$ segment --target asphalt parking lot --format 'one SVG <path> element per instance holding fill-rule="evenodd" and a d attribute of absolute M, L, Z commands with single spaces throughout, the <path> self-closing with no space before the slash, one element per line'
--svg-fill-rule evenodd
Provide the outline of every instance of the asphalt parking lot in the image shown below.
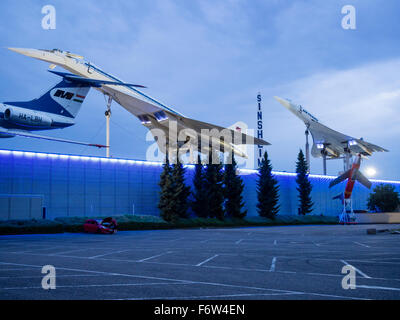
<path fill-rule="evenodd" d="M 388 234 L 366 235 L 366 229 L 373 227 L 384 229 L 385 225 L 375 226 L 358 225 L 354 226 L 299 226 L 217 229 L 170 230 L 120 232 L 114 235 L 68 234 L 8 236 L 0 236 L 0 299 L 218 299 L 400 299 L 400 234 Z M 44 290 L 41 284 L 43 276 L 42 269 L 46 264 L 56 267 L 56 289 Z M 356 289 L 343 289 L 341 284 L 343 279 L 342 268 L 349 263 L 356 269 Z"/>

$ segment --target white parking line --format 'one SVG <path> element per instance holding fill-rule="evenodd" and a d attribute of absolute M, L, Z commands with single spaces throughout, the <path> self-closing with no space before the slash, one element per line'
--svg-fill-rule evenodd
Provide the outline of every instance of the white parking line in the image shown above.
<path fill-rule="evenodd" d="M 193 282 L 189 281 L 174 279 L 158 277 L 147 276 L 135 275 L 119 273 L 111 272 L 98 271 L 82 269 L 69 268 L 61 267 L 56 267 L 56 269 L 70 271 L 82 272 L 98 274 L 118 276 L 136 278 L 145 279 L 149 279 L 165 281 L 177 281 L 187 283 L 191 283 Z M 41 268 L 44 266 L 36 265 L 22 264 L 16 263 L 0 262 L 1 265 L 10 265 L 19 266 L 32 267 Z"/>
<path fill-rule="evenodd" d="M 80 288 L 101 287 L 116 287 L 121 286 L 119 287 L 126 286 L 139 286 L 166 285 L 179 285 L 186 284 L 188 283 L 176 282 L 178 283 L 171 282 L 165 283 L 167 282 L 156 282 L 154 283 L 138 283 L 128 284 L 124 283 L 118 284 L 103 284 L 81 285 L 57 285 L 56 287 L 57 289 L 62 288 Z M 31 287 L 18 287 L 0 288 L 0 290 L 18 290 L 37 289 L 43 289 L 43 287 L 41 286 L 33 286 Z"/>
<path fill-rule="evenodd" d="M 276 262 L 277 258 L 275 257 L 273 257 L 272 262 L 270 268 L 270 272 L 274 272 L 276 267 Z"/>
<path fill-rule="evenodd" d="M 86 248 L 82 249 L 78 249 L 66 251 L 56 253 L 52 254 L 49 254 L 49 256 L 54 256 L 61 255 L 69 253 L 82 251 L 86 250 L 90 250 L 89 248 Z"/>
<path fill-rule="evenodd" d="M 14 252 L 10 252 L 13 253 L 29 253 L 33 251 L 33 252 L 45 250 L 50 250 L 58 248 L 62 248 L 62 246 L 52 246 L 54 247 L 50 247 L 35 249 L 31 249 L 22 251 Z"/>
<path fill-rule="evenodd" d="M 268 293 L 240 294 L 234 294 L 218 295 L 196 296 L 186 296 L 178 297 L 180 296 L 172 297 L 161 297 L 139 298 L 133 298 L 115 299 L 118 300 L 167 300 L 194 299 L 202 299 L 221 298 L 242 297 L 262 296 L 266 296 L 287 295 L 300 295 L 305 294 L 300 292 L 296 293 L 289 292 L 287 293 Z"/>
<path fill-rule="evenodd" d="M 396 262 L 382 261 L 368 260 L 352 259 L 347 259 L 350 261 L 364 263 L 381 264 L 398 265 L 400 264 L 400 262 Z"/>
<path fill-rule="evenodd" d="M 91 275 L 85 274 L 87 275 L 75 274 L 77 275 L 72 274 L 70 275 L 57 275 L 57 278 L 78 277 L 104 277 L 107 275 L 97 275 L 89 274 Z M 31 279 L 38 278 L 43 278 L 43 275 L 39 276 L 0 276 L 0 279 L 28 279 L 33 278 Z"/>
<path fill-rule="evenodd" d="M 342 260 L 340 261 L 346 265 L 349 265 L 354 268 L 355 271 L 356 269 L 356 273 L 357 272 L 365 278 L 369 279 L 372 277 L 370 277 L 361 271 L 357 268 L 350 264 L 344 260 Z"/>
<path fill-rule="evenodd" d="M 160 254 L 156 255 L 146 258 L 140 260 L 136 260 L 136 262 L 142 262 L 147 261 L 151 259 L 165 255 L 170 253 L 173 251 L 167 251 L 167 252 Z"/>
<path fill-rule="evenodd" d="M 196 265 L 197 267 L 201 266 L 206 263 L 210 261 L 218 256 L 218 254 L 215 255 L 211 257 Z"/>
<path fill-rule="evenodd" d="M 369 248 L 370 248 L 370 246 L 357 242 L 354 241 L 353 243 L 357 244 L 361 246 L 363 246 Z"/>
<path fill-rule="evenodd" d="M 374 289 L 377 290 L 387 290 L 396 291 L 400 291 L 400 288 L 386 287 L 374 286 L 360 285 L 356 285 L 356 288 Z"/>
<path fill-rule="evenodd" d="M 26 271 L 34 269 L 36 269 L 36 267 L 34 268 L 14 268 L 0 269 L 0 272 L 5 271 Z"/>
<path fill-rule="evenodd" d="M 396 279 L 380 278 L 370 277 L 358 269 L 355 270 L 359 273 L 365 278 L 369 279 L 373 279 L 389 281 L 400 281 L 400 279 Z M 253 272 L 268 272 L 268 269 L 263 270 L 251 269 L 240 268 L 220 267 L 226 269 L 239 270 Z M 316 260 L 339 261 L 343 263 L 348 264 L 348 262 L 343 260 L 335 259 L 331 259 L 315 258 Z M 337 275 L 305 273 L 297 272 L 289 272 L 292 273 L 305 274 L 325 276 L 337 276 Z M 119 261 L 132 262 L 138 262 L 133 260 L 110 259 L 99 259 L 102 260 Z M 195 267 L 194 265 L 184 264 L 179 264 L 180 265 L 190 267 Z M 161 263 L 153 262 L 149 261 L 149 262 L 145 261 L 145 263 L 167 264 L 168 263 Z M 87 257 L 75 257 L 71 256 L 71 258 L 88 259 Z M 214 266 L 203 265 L 202 267 L 210 268 L 214 268 Z M 49 254 L 37 254 L 32 255 L 49 256 Z M 364 261 L 360 260 L 360 262 L 369 262 L 376 263 L 373 261 Z M 281 273 L 287 273 L 282 271 L 275 271 Z M 351 259 L 347 261 L 355 261 Z M 390 264 L 397 264 L 393 263 L 387 262 Z M 5 263 L 0 263 L 1 265 Z M 10 265 L 15 265 L 14 263 Z"/>
<path fill-rule="evenodd" d="M 166 265 L 173 265 L 187 267 L 196 267 L 196 265 L 181 263 L 164 262 L 142 261 L 124 259 L 102 258 L 98 258 L 99 260 L 121 262 L 136 263 L 140 262 L 153 264 Z M 222 269 L 243 271 L 256 272 L 271 272 L 267 269 L 260 269 L 242 268 L 222 266 L 212 266 L 202 265 L 201 267 Z M 300 274 L 326 276 L 340 277 L 342 275 L 333 274 L 313 273 L 289 271 L 274 271 L 280 273 Z M 394 278 L 367 277 L 368 279 L 372 279 L 390 281 L 400 281 L 400 279 Z M 343 263 L 344 260 L 319 258 L 314 258 L 315 260 L 340 261 Z M 71 256 L 61 256 L 64 257 L 68 257 L 78 259 L 88 259 L 87 257 Z M 351 261 L 368 262 L 375 263 L 375 261 L 355 260 L 348 260 Z M 28 255 L 49 256 L 48 254 L 37 254 L 31 253 Z M 276 256 L 282 258 L 290 258 L 290 256 Z M 218 254 L 221 255 L 232 255 L 230 254 Z M 394 263 L 386 262 L 389 264 L 398 264 Z M 150 258 L 154 258 L 156 256 L 150 257 Z M 144 260 L 150 259 L 148 257 Z M 379 263 L 385 263 L 384 261 Z M 358 268 L 358 272 L 361 272 Z M 362 275 L 366 275 L 363 272 Z M 0 264 L 5 264 L 3 263 L 0 262 Z M 344 264 L 348 264 L 347 262 Z"/>
<path fill-rule="evenodd" d="M 129 248 L 128 250 L 124 250 L 113 252 L 111 252 L 103 254 L 90 257 L 87 258 L 91 259 L 95 259 L 101 257 L 102 257 L 113 254 L 121 253 L 125 252 L 130 251 Z"/>
<path fill-rule="evenodd" d="M 342 296 L 318 293 L 297 291 L 275 289 L 258 287 L 246 286 L 229 284 L 195 281 L 178 279 L 147 276 L 127 274 L 107 272 L 90 270 L 70 268 L 58 267 L 57 269 L 70 271 L 85 272 L 90 273 L 112 275 L 130 277 L 134 278 L 149 279 L 165 281 L 169 281 L 181 283 L 186 284 L 196 284 L 216 286 L 223 287 L 231 288 L 250 289 L 256 290 L 278 292 L 282 293 L 303 294 L 313 295 L 320 296 L 338 298 L 348 299 L 363 300 L 369 300 L 369 299 L 347 296 Z M 42 266 L 23 264 L 0 262 L 0 264 L 5 265 L 24 266 L 31 267 L 35 267 L 42 268 Z"/>

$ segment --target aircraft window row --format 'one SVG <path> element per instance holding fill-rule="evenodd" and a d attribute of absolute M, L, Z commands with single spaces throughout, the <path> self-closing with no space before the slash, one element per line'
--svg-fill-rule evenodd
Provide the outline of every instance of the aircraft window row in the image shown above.
<path fill-rule="evenodd" d="M 151 122 L 148 116 L 146 115 L 142 115 L 138 116 L 139 120 L 143 123 L 141 124 L 146 124 L 151 123 Z"/>
<path fill-rule="evenodd" d="M 161 111 L 154 113 L 155 118 L 159 121 L 162 121 L 168 119 L 168 118 L 164 111 Z"/>

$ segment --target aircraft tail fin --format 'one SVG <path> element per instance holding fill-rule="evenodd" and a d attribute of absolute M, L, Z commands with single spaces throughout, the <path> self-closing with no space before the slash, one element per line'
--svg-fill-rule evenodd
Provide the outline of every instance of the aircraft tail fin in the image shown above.
<path fill-rule="evenodd" d="M 337 177 L 337 178 L 330 182 L 329 187 L 330 188 L 349 178 L 350 174 L 350 171 L 352 170 L 349 170 L 345 172 L 341 175 Z"/>
<path fill-rule="evenodd" d="M 344 195 L 345 194 L 342 193 L 338 194 L 339 195 L 333 197 L 332 199 L 337 199 L 341 200 L 342 204 L 344 200 Z"/>
<path fill-rule="evenodd" d="M 91 87 L 89 84 L 74 82 L 69 81 L 63 78 L 60 82 L 37 99 L 21 102 L 5 102 L 5 104 L 24 108 L 28 108 L 33 110 L 51 113 L 72 118 L 76 117 Z"/>
<path fill-rule="evenodd" d="M 23 102 L 5 102 L 5 104 L 13 105 L 19 107 L 27 108 L 38 111 L 47 112 L 68 117 L 75 118 L 77 115 L 83 102 L 91 87 L 99 88 L 105 85 L 115 85 L 129 87 L 147 88 L 144 86 L 135 84 L 125 83 L 117 81 L 100 80 L 84 78 L 73 74 L 48 70 L 52 73 L 62 77 L 62 81 L 60 82 L 39 98 L 34 100 Z"/>

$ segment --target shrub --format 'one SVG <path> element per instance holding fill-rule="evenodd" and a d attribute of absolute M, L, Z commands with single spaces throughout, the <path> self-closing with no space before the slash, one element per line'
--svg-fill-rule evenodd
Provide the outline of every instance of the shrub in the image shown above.
<path fill-rule="evenodd" d="M 373 192 L 369 196 L 367 205 L 369 210 L 376 212 L 392 212 L 396 210 L 400 203 L 399 193 L 395 191 L 394 186 L 389 184 L 380 184 L 374 188 Z"/>
<path fill-rule="evenodd" d="M 0 221 L 0 235 L 26 234 L 30 234 L 51 233 L 63 233 L 63 224 L 54 221 L 44 220 L 40 220 L 33 219 L 29 220 L 16 220 Z"/>

